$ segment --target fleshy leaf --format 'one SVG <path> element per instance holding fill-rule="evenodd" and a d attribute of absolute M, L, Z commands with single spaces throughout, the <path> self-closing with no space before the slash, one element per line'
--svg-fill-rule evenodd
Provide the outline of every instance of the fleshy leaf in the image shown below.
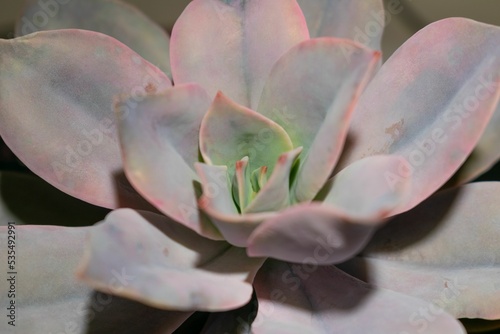
<path fill-rule="evenodd" d="M 412 208 L 433 193 L 452 176 L 474 148 L 496 107 L 500 92 L 500 28 L 461 18 L 450 18 L 431 24 L 413 36 L 385 63 L 365 90 L 355 111 L 349 135 L 350 145 L 337 170 L 363 157 L 380 154 L 397 154 L 405 158 L 397 175 L 400 180 L 412 176 L 413 188 L 407 204 L 401 208 L 401 212 Z M 428 48 L 432 44 L 432 53 Z"/>
<path fill-rule="evenodd" d="M 305 16 L 311 37 L 311 38 L 322 37 L 333 37 L 350 39 L 376 50 L 381 50 L 381 40 L 384 28 L 386 24 L 385 19 L 383 1 L 379 0 L 347 1 L 345 0 L 297 0 Z M 400 4 L 399 8 L 392 9 L 392 7 L 398 7 L 390 3 L 391 14 L 396 11 L 398 14 L 403 6 Z"/>
<path fill-rule="evenodd" d="M 251 183 L 254 191 L 256 192 L 260 191 L 260 189 L 264 187 L 268 180 L 267 179 L 267 166 L 263 166 L 259 168 L 254 170 L 251 175 Z"/>
<path fill-rule="evenodd" d="M 337 212 L 332 209 L 316 203 L 297 205 L 280 213 L 275 217 L 266 220 L 258 226 L 249 238 L 247 252 L 251 256 L 265 256 L 287 261 L 301 263 L 329 264 L 342 262 L 357 254 L 366 244 L 373 233 L 374 228 L 370 226 L 348 222 Z"/>
<path fill-rule="evenodd" d="M 296 44 L 309 38 L 306 22 L 297 2 L 288 0 L 254 0 L 250 1 L 236 0 L 194 0 L 186 8 L 174 26 L 171 39 L 171 56 L 173 77 L 176 84 L 190 82 L 200 83 L 212 97 L 220 90 L 239 104 L 255 109 L 260 97 L 264 83 L 271 68 L 281 55 Z"/>
<path fill-rule="evenodd" d="M 336 210 L 349 220 L 363 223 L 376 224 L 398 211 L 400 206 L 405 205 L 412 188 L 411 178 L 406 178 L 399 182 L 396 176 L 403 157 L 391 155 L 382 155 L 369 157 L 356 161 L 334 176 L 321 191 L 318 197 L 326 207 L 330 207 Z"/>
<path fill-rule="evenodd" d="M 243 214 L 265 212 L 278 211 L 290 205 L 290 176 L 293 165 L 303 148 L 299 147 L 299 148 L 283 154 L 279 157 L 274 170 L 266 184 L 262 187 L 248 207 L 243 212 Z"/>
<path fill-rule="evenodd" d="M 499 146 L 500 140 L 500 103 L 484 132 L 481 138 L 469 157 L 453 177 L 452 181 L 447 185 L 457 185 L 464 184 L 472 180 L 488 170 L 498 161 L 500 160 L 500 150 Z"/>
<path fill-rule="evenodd" d="M 500 181 L 472 184 L 440 192 L 430 198 L 412 210 L 398 216 L 376 233 L 373 239 L 361 255 L 341 266 L 351 273 L 364 280 L 376 285 L 418 297 L 445 309 L 456 317 L 494 319 L 500 319 L 500 308 L 498 304 L 500 297 L 500 247 L 498 241 L 500 237 Z"/>
<path fill-rule="evenodd" d="M 293 265 L 276 261 L 267 261 L 257 275 L 254 285 L 259 302 L 258 314 L 252 326 L 252 334 L 316 334 L 365 333 L 379 334 L 424 332 L 428 334 L 465 334 L 462 325 L 450 315 L 441 311 L 437 314 L 429 315 L 429 304 L 419 299 L 368 285 L 348 275 L 334 267 L 320 267 L 316 265 Z"/>
<path fill-rule="evenodd" d="M 20 36 L 30 34 L 37 31 L 68 29 L 83 29 L 103 33 L 116 39 L 128 46 L 148 61 L 170 76 L 169 47 L 169 38 L 164 29 L 154 22 L 141 12 L 135 8 L 118 0 L 89 0 L 49 1 L 27 0 L 23 13 L 16 25 L 16 35 Z"/>
<path fill-rule="evenodd" d="M 10 40 L 0 40 L 0 132 L 5 142 L 27 167 L 58 189 L 90 203 L 109 208 L 124 206 L 151 208 L 148 204 L 138 195 L 123 176 L 121 159 L 113 113 L 113 98 L 119 94 L 133 94 L 138 100 L 150 89 L 164 89 L 172 85 L 169 78 L 130 49 L 113 38 L 94 32 L 79 30 L 57 30 L 37 33 Z"/>
<path fill-rule="evenodd" d="M 248 157 L 245 157 L 240 160 L 236 162 L 232 186 L 233 197 L 239 206 L 240 210 L 244 210 L 251 200 L 252 199 L 253 191 L 252 187 L 250 183 L 250 175 L 248 165 Z"/>
<path fill-rule="evenodd" d="M 254 111 L 239 105 L 229 99 L 219 92 L 216 97 L 202 122 L 200 132 L 200 150 L 205 162 L 214 165 L 227 165 L 231 179 L 234 172 L 235 162 L 246 156 L 249 158 L 249 169 L 254 170 L 263 166 L 267 166 L 268 174 L 272 174 L 274 165 L 282 153 L 289 151 L 293 148 L 290 139 L 281 126 Z"/>
<path fill-rule="evenodd" d="M 264 220 L 275 216 L 277 214 L 273 212 L 240 215 L 232 199 L 231 192 L 231 188 L 228 181 L 227 166 L 216 166 L 198 163 L 196 169 L 200 178 L 203 194 L 199 201 L 199 207 L 208 214 L 213 222 L 227 241 L 232 244 L 239 247 L 246 247 L 248 238 L 255 228 Z"/>
<path fill-rule="evenodd" d="M 109 210 L 91 205 L 61 192 L 36 176 L 13 172 L 1 171 L 0 176 L 0 225 L 5 225 L 9 222 L 15 222 L 19 225 L 53 225 L 80 226 L 91 225 L 103 219 Z"/>
<path fill-rule="evenodd" d="M 238 211 L 231 195 L 231 187 L 228 178 L 227 166 L 215 166 L 202 163 L 196 163 L 195 167 L 200 178 L 203 194 L 199 202 L 201 208 L 227 215 L 237 215 Z"/>
<path fill-rule="evenodd" d="M 304 151 L 293 192 L 298 201 L 311 200 L 326 182 L 332 171 L 343 147 L 353 109 L 362 90 L 371 76 L 376 63 L 380 57 L 380 53 L 372 51 L 350 41 L 330 38 L 322 38 L 303 42 L 293 48 L 282 57 L 273 68 L 266 84 L 257 111 L 282 126 L 289 135 L 295 147 L 303 146 Z"/>
<path fill-rule="evenodd" d="M 252 292 L 251 283 L 256 272 L 262 263 L 262 259 L 249 259 L 243 249 L 233 247 L 224 242 L 210 240 L 197 235 L 192 231 L 175 222 L 170 221 L 167 217 L 145 212 L 140 213 L 129 209 L 121 209 L 109 214 L 104 222 L 98 225 L 92 230 L 84 261 L 79 268 L 78 275 L 96 289 L 132 299 L 160 309 L 218 311 L 233 309 L 249 302 Z M 128 284 L 119 290 L 114 289 L 112 282 L 114 272 L 122 273 L 127 279 Z"/>
<path fill-rule="evenodd" d="M 137 334 L 161 329 L 165 332 L 173 332 L 192 312 L 169 312 L 150 308 L 140 304 L 114 296 L 95 292 L 74 278 L 74 272 L 83 253 L 83 248 L 88 231 L 93 228 L 74 228 L 47 226 L 16 226 L 16 262 L 15 267 L 16 301 L 16 316 L 15 327 L 8 324 L 9 317 L 0 322 L 0 333 L 11 333 L 14 328 L 16 333 L 30 334 L 47 333 L 72 333 L 79 334 L 90 333 L 105 334 L 115 332 Z M 6 307 L 11 303 L 7 293 L 10 288 L 9 275 L 0 281 L 0 288 L 3 293 L 0 296 L 0 303 Z M 120 272 L 115 272 L 113 283 L 116 289 L 127 282 Z M 8 229 L 4 225 L 0 229 L 0 245 L 7 245 Z M 3 263 L 7 263 L 7 251 L 2 251 L 0 257 Z"/>
<path fill-rule="evenodd" d="M 130 181 L 141 194 L 165 214 L 201 234 L 213 239 L 220 239 L 220 235 L 210 222 L 199 212 L 197 205 L 197 195 L 194 182 L 198 179 L 193 166 L 198 160 L 198 146 L 199 130 L 202 119 L 210 104 L 210 100 L 204 90 L 196 84 L 188 84 L 174 87 L 160 94 L 147 96 L 139 101 L 134 101 L 133 97 L 128 98 L 117 104 L 120 138 L 126 174 Z"/>

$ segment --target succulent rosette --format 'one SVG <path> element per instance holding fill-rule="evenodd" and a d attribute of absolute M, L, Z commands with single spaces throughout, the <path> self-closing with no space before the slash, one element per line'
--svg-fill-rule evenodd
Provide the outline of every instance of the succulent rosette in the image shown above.
<path fill-rule="evenodd" d="M 201 332 L 218 333 L 247 330 L 253 333 L 464 333 L 463 327 L 455 318 L 500 319 L 500 266 L 498 238 L 500 234 L 499 182 L 466 184 L 499 160 L 498 140 L 500 84 L 500 28 L 461 18 L 445 19 L 423 28 L 381 65 L 380 40 L 385 19 L 382 1 L 288 0 L 193 0 L 174 25 L 171 36 L 136 10 L 117 1 L 96 0 L 41 3 L 29 0 L 16 29 L 19 37 L 0 41 L 0 131 L 2 138 L 25 165 L 50 184 L 68 194 L 97 206 L 114 209 L 101 223 L 88 227 L 19 226 L 19 306 L 24 314 L 18 325 L 24 333 L 74 332 L 171 333 L 198 311 L 212 312 Z M 440 190 L 447 181 L 457 187 Z M 259 310 L 247 308 L 257 302 Z"/>

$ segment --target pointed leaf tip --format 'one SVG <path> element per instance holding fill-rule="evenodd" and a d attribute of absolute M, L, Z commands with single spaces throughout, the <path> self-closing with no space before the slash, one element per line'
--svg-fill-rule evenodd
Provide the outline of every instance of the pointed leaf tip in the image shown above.
<path fill-rule="evenodd" d="M 293 148 L 291 141 L 284 129 L 273 121 L 252 110 L 237 104 L 220 92 L 210 107 L 201 124 L 200 133 L 200 151 L 205 161 L 210 164 L 228 166 L 231 180 L 236 162 L 248 155 L 250 170 L 254 170 L 263 166 L 267 166 L 271 174 L 274 165 L 281 154 Z"/>

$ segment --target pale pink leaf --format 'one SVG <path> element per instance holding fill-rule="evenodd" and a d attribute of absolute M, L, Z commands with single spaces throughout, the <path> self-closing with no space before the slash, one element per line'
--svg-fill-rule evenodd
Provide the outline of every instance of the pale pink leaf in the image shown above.
<path fill-rule="evenodd" d="M 303 42 L 291 49 L 275 64 L 267 81 L 257 111 L 281 125 L 289 135 L 295 147 L 303 146 L 303 152 L 297 178 L 292 191 L 297 201 L 311 200 L 325 183 L 332 171 L 342 150 L 353 110 L 360 94 L 371 76 L 380 54 L 349 41 L 330 38 L 322 38 Z"/>
<path fill-rule="evenodd" d="M 297 0 L 305 16 L 311 37 L 333 37 L 350 39 L 376 50 L 381 50 L 381 41 L 386 21 L 391 19 L 393 15 L 400 14 L 404 8 L 402 4 L 396 1 L 389 1 L 386 15 L 382 0 L 365 0 L 361 1 L 339 0 Z"/>
<path fill-rule="evenodd" d="M 9 279 L 10 274 L 0 281 L 1 292 L 0 303 L 7 308 L 11 300 L 15 300 L 16 312 L 15 328 L 9 324 L 10 319 L 4 315 L 4 319 L 0 323 L 0 333 L 11 333 L 14 328 L 16 333 L 30 334 L 49 333 L 73 333 L 77 334 L 94 333 L 121 333 L 140 334 L 156 330 L 169 333 L 175 330 L 184 320 L 190 316 L 191 312 L 165 311 L 151 308 L 144 305 L 114 296 L 94 291 L 75 278 L 75 271 L 82 256 L 86 237 L 93 227 L 75 228 L 48 226 L 17 226 L 15 230 L 16 251 L 15 276 L 15 298 L 9 298 L 7 291 L 11 289 Z M 0 244 L 7 245 L 9 233 L 7 227 L 3 226 L 0 229 Z M 0 258 L 3 263 L 7 263 L 8 251 L 1 251 Z M 118 287 L 121 273 L 116 273 L 114 277 Z M 4 312 L 10 314 L 10 309 Z"/>
<path fill-rule="evenodd" d="M 412 190 L 411 178 L 406 178 L 401 181 L 395 176 L 401 163 L 402 157 L 394 155 L 377 155 L 358 160 L 335 175 L 326 185 L 319 194 L 317 199 L 321 201 L 324 206 L 332 208 L 341 213 L 343 217 L 351 221 L 372 224 L 379 223 L 399 210 L 401 206 L 406 204 L 407 199 Z"/>
<path fill-rule="evenodd" d="M 259 304 L 258 315 L 252 325 L 251 332 L 255 334 L 324 334 L 365 333 L 376 334 L 420 332 L 430 334 L 465 334 L 465 330 L 459 322 L 447 313 L 442 311 L 427 318 L 418 313 L 429 308 L 428 303 L 413 297 L 371 286 L 348 275 L 333 266 L 325 267 L 310 265 L 296 265 L 275 261 L 267 261 L 258 273 L 254 284 Z"/>
<path fill-rule="evenodd" d="M 262 222 L 251 235 L 248 241 L 247 252 L 250 256 L 269 257 L 281 260 L 298 263 L 329 264 L 342 262 L 357 254 L 366 245 L 374 231 L 374 227 L 366 225 L 349 222 L 339 213 L 332 209 L 317 203 L 297 205 L 282 212 L 277 215 Z"/>
<path fill-rule="evenodd" d="M 111 208 L 123 206 L 150 208 L 148 204 L 138 195 L 123 176 L 122 166 L 112 102 L 117 94 L 133 94 L 138 100 L 150 89 L 161 90 L 171 86 L 170 78 L 126 46 L 111 37 L 94 32 L 79 30 L 58 30 L 41 32 L 10 40 L 0 40 L 0 132 L 4 141 L 28 168 L 59 189 L 71 195 L 97 205 Z"/>
<path fill-rule="evenodd" d="M 498 241 L 500 237 L 500 182 L 472 183 L 471 184 L 437 193 L 414 209 L 398 216 L 376 233 L 373 239 L 360 256 L 341 266 L 358 277 L 376 285 L 418 297 L 445 309 L 458 318 L 480 318 L 494 320 L 500 318 L 500 308 L 498 304 L 500 297 L 500 245 Z"/>
<path fill-rule="evenodd" d="M 442 186 L 462 164 L 475 147 L 495 110 L 500 94 L 500 28 L 461 18 L 450 18 L 433 23 L 420 31 L 408 40 L 384 65 L 367 87 L 355 111 L 348 141 L 350 144 L 338 170 L 363 157 L 379 154 L 398 154 L 406 159 L 401 165 L 397 176 L 401 181 L 412 176 L 414 186 L 407 204 L 400 209 L 404 211 L 415 206 Z"/>
<path fill-rule="evenodd" d="M 133 6 L 119 0 L 50 0 L 46 1 L 32 0 L 27 0 L 23 12 L 16 24 L 16 36 L 22 36 L 38 31 L 68 29 L 83 29 L 103 33 L 116 39 L 128 46 L 144 58 L 159 68 L 170 77 L 169 46 L 169 37 L 164 29 Z"/>
<path fill-rule="evenodd" d="M 174 26 L 171 39 L 171 56 L 173 77 L 176 84 L 190 82 L 200 83 L 213 98 L 219 90 L 238 103 L 254 109 L 259 100 L 263 86 L 271 68 L 281 55 L 296 44 L 309 38 L 306 22 L 296 0 L 254 0 L 250 1 L 234 0 L 225 1 L 219 0 L 194 0 L 186 8 Z"/>
<path fill-rule="evenodd" d="M 194 170 L 194 165 L 198 160 L 198 146 L 200 125 L 203 117 L 210 104 L 210 100 L 204 90 L 196 84 L 185 84 L 176 86 L 158 94 L 151 94 L 138 101 L 131 97 L 127 97 L 117 104 L 119 131 L 125 169 L 127 176 L 138 191 L 156 207 L 167 215 L 199 233 L 213 239 L 220 239 L 220 234 L 199 210 L 197 204 L 198 195 L 194 183 L 198 178 Z"/>
<path fill-rule="evenodd" d="M 262 259 L 251 259 L 246 256 L 244 249 L 235 248 L 224 242 L 210 240 L 197 235 L 192 231 L 166 217 L 146 212 L 138 212 L 127 209 L 113 211 L 101 224 L 95 226 L 91 233 L 90 241 L 86 249 L 85 257 L 78 270 L 78 276 L 99 290 L 135 300 L 160 309 L 219 311 L 229 310 L 246 304 L 250 299 L 252 292 L 251 283 L 256 272 L 262 263 Z M 122 275 L 122 285 L 114 278 L 117 272 Z"/>

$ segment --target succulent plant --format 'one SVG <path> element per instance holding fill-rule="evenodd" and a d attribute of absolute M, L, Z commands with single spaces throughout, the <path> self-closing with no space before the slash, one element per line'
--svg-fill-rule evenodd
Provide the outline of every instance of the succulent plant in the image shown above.
<path fill-rule="evenodd" d="M 496 182 L 466 184 L 499 160 L 498 141 L 500 82 L 500 28 L 462 18 L 443 19 L 420 30 L 382 65 L 380 43 L 384 20 L 382 1 L 296 0 L 193 0 L 178 19 L 170 37 L 159 27 L 130 6 L 111 0 L 29 1 L 16 28 L 18 38 L 0 41 L 0 132 L 4 141 L 28 168 L 61 191 L 95 205 L 114 210 L 101 222 L 91 227 L 17 226 L 18 322 L 15 327 L 25 333 L 171 333 L 198 311 L 210 312 L 202 333 L 464 333 L 458 318 L 500 319 L 500 243 L 500 184 Z M 9 324 L 1 323 L 2 332 L 13 330 Z M 7 240 L 8 228 L 1 229 L 2 240 Z"/>

